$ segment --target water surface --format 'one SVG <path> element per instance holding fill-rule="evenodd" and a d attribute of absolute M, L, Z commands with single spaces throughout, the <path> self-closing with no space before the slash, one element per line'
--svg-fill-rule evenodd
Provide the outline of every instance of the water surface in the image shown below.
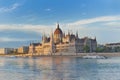
<path fill-rule="evenodd" d="M 72 57 L 46 57 L 28 58 L 7 58 L 1 57 L 0 60 L 0 80 L 120 80 L 120 58 L 116 58 L 102 59 L 84 59 Z"/>

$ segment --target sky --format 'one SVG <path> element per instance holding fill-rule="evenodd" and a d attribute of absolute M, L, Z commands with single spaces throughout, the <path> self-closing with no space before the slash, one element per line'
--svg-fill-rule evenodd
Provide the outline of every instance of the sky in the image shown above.
<path fill-rule="evenodd" d="M 56 23 L 59 22 L 60 26 L 61 29 L 66 33 L 69 31 L 73 32 L 71 33 L 76 33 L 77 30 L 79 34 L 80 39 L 87 36 L 91 38 L 97 38 L 97 42 L 100 44 L 113 43 L 120 42 L 120 4 L 119 6 L 120 0 L 0 0 L 0 47 L 18 47 L 22 46 L 27 45 L 32 42 L 40 42 L 42 34 L 45 33 L 48 35 L 53 31 L 53 33 L 56 27 Z"/>

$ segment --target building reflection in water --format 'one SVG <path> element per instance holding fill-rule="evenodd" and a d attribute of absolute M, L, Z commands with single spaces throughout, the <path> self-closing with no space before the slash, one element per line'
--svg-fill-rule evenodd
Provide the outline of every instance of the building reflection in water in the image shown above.
<path fill-rule="evenodd" d="M 79 58 L 69 57 L 71 58 L 67 57 L 62 57 L 62 56 L 60 57 L 47 57 L 31 58 L 24 58 L 8 59 L 3 59 L 1 62 L 0 60 L 1 64 L 4 63 L 4 65 L 0 65 L 0 67 L 3 71 L 4 72 L 4 76 L 8 76 L 12 71 L 12 80 L 29 80 L 27 79 L 32 80 L 83 80 L 81 79 L 86 80 L 92 80 L 94 76 L 95 79 L 98 74 L 97 65 L 96 66 L 97 62 L 98 61 L 94 60 L 93 60 L 91 64 L 91 61 L 86 59 L 87 60 L 84 60 Z M 1 71 L 0 74 L 3 74 Z"/>

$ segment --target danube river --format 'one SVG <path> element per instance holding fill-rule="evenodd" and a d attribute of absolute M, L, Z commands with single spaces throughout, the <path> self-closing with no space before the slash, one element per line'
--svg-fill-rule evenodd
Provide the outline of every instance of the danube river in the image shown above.
<path fill-rule="evenodd" d="M 10 58 L 0 57 L 0 80 L 120 80 L 120 58 L 116 58 L 100 59 L 84 59 L 73 57 L 46 57 L 28 58 Z"/>

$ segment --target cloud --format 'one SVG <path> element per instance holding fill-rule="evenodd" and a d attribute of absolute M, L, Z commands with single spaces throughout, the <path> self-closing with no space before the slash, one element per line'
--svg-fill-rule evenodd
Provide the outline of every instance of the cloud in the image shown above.
<path fill-rule="evenodd" d="M 0 12 L 4 13 L 5 12 L 10 12 L 16 9 L 21 5 L 17 3 L 15 3 L 9 7 L 0 7 Z"/>
<path fill-rule="evenodd" d="M 116 21 L 118 22 L 112 21 L 114 22 L 110 22 L 104 23 L 104 25 L 109 26 L 115 26 L 120 27 L 120 22 Z"/>
<path fill-rule="evenodd" d="M 60 26 L 64 33 L 65 31 L 65 33 L 69 30 L 74 33 L 77 31 L 79 32 L 79 36 L 82 37 L 88 36 L 93 37 L 97 36 L 96 37 L 100 40 L 98 41 L 102 43 L 103 41 L 105 44 L 105 40 L 104 40 L 105 38 L 107 43 L 108 39 L 107 41 L 106 37 L 110 36 L 109 39 L 110 37 L 109 43 L 111 39 L 111 43 L 112 41 L 111 36 L 113 36 L 114 41 L 118 40 L 117 38 L 119 37 L 115 34 L 120 34 L 120 25 L 119 20 L 120 22 L 120 16 L 104 16 L 100 17 L 92 18 L 88 19 L 80 20 L 73 22 L 69 23 L 65 23 L 61 24 L 60 22 Z M 51 32 L 52 30 L 53 32 L 56 27 L 56 25 L 55 24 L 51 25 L 40 25 L 24 24 L 11 24 L 13 25 L 5 24 L 0 24 L 0 31 L 6 31 L 10 30 L 13 31 L 21 31 L 31 33 L 31 32 L 36 33 L 40 35 L 45 32 L 46 34 L 50 34 Z M 23 41 L 27 39 L 18 39 L 14 38 L 16 39 L 12 38 L 12 39 L 5 38 L 0 39 L 3 41 L 13 41 L 11 40 L 16 41 L 18 40 Z M 114 36 L 115 35 L 117 36 Z"/>
<path fill-rule="evenodd" d="M 4 37 L 0 37 L 0 42 L 19 42 L 26 41 L 35 40 L 33 39 L 28 39 L 16 38 Z"/>
<path fill-rule="evenodd" d="M 107 28 L 112 26 L 116 25 L 120 26 L 119 19 L 120 21 L 120 16 L 101 16 L 103 17 L 98 17 L 89 19 L 79 20 L 74 22 L 61 24 L 60 25 L 63 30 L 78 30 L 76 29 L 84 30 L 88 30 L 88 29 L 92 30 L 96 30 L 102 28 L 100 29 L 105 29 L 105 27 L 101 28 L 100 25 L 105 26 L 107 26 Z M 41 33 L 46 32 L 48 34 L 50 33 L 52 29 L 55 29 L 56 25 L 39 25 L 25 24 L 11 24 L 13 25 L 5 24 L 0 24 L 0 31 L 11 30 L 25 31 L 30 32 L 32 31 L 33 32 Z M 92 24 L 90 23 L 97 23 L 99 24 L 95 25 L 93 24 L 92 26 L 88 24 Z M 100 23 L 98 23 L 99 21 Z"/>
<path fill-rule="evenodd" d="M 31 32 L 35 32 L 39 34 L 45 32 L 47 33 L 45 34 L 49 34 L 51 32 L 52 28 L 53 25 L 45 26 L 47 25 L 37 25 L 23 24 L 11 24 L 13 25 L 3 24 L 5 25 L 0 25 L 0 31 L 6 31 L 11 30 L 18 31 Z"/>
<path fill-rule="evenodd" d="M 97 30 L 103 30 L 103 29 L 107 30 L 109 26 L 110 27 L 112 28 L 116 27 L 113 25 L 117 25 L 120 26 L 119 19 L 120 21 L 120 16 L 103 16 L 101 17 L 93 18 L 89 19 L 79 20 L 74 22 L 61 24 L 60 25 L 63 30 L 63 31 L 67 32 L 68 30 L 72 30 L 74 32 L 78 30 L 83 31 L 83 30 L 86 31 L 90 30 L 91 32 Z M 53 30 L 51 29 L 55 29 L 56 25 L 40 25 L 24 24 L 13 24 L 11 25 L 7 24 L 3 24 L 5 25 L 0 25 L 0 31 L 12 30 L 28 32 L 35 32 L 39 34 L 42 33 L 46 32 L 44 33 L 49 34 L 51 34 L 49 33 Z M 99 21 L 100 23 L 96 25 L 93 24 L 92 26 L 88 24 L 94 23 L 98 23 Z M 101 24 L 102 28 L 100 26 Z"/>
<path fill-rule="evenodd" d="M 52 9 L 49 8 L 45 9 L 45 11 L 52 11 L 50 10 Z"/>
<path fill-rule="evenodd" d="M 29 34 L 33 33 L 37 33 L 38 35 L 42 35 L 44 33 L 47 35 L 49 35 L 52 30 L 51 26 L 49 25 L 50 26 L 41 25 L 37 25 L 23 24 L 14 24 L 10 25 L 4 24 L 5 25 L 0 25 L 0 31 L 6 31 L 4 32 L 9 31 L 15 31 L 17 36 L 17 32 L 21 31 L 22 32 L 31 33 Z M 13 37 L 7 36 L 9 37 L 5 36 L 6 37 L 1 36 L 0 38 L 0 42 L 17 42 L 15 41 L 20 42 L 30 41 L 34 41 L 37 40 L 33 37 L 35 36 L 31 36 L 30 38 L 25 37 L 27 38 L 22 37 L 24 38 L 19 38 Z M 12 35 L 11 33 L 10 35 Z"/>
<path fill-rule="evenodd" d="M 88 19 L 80 20 L 72 23 L 68 23 L 69 26 L 73 26 L 84 25 L 93 23 L 102 22 L 116 21 L 120 20 L 120 16 L 101 16 L 103 17 L 99 17 Z"/>

